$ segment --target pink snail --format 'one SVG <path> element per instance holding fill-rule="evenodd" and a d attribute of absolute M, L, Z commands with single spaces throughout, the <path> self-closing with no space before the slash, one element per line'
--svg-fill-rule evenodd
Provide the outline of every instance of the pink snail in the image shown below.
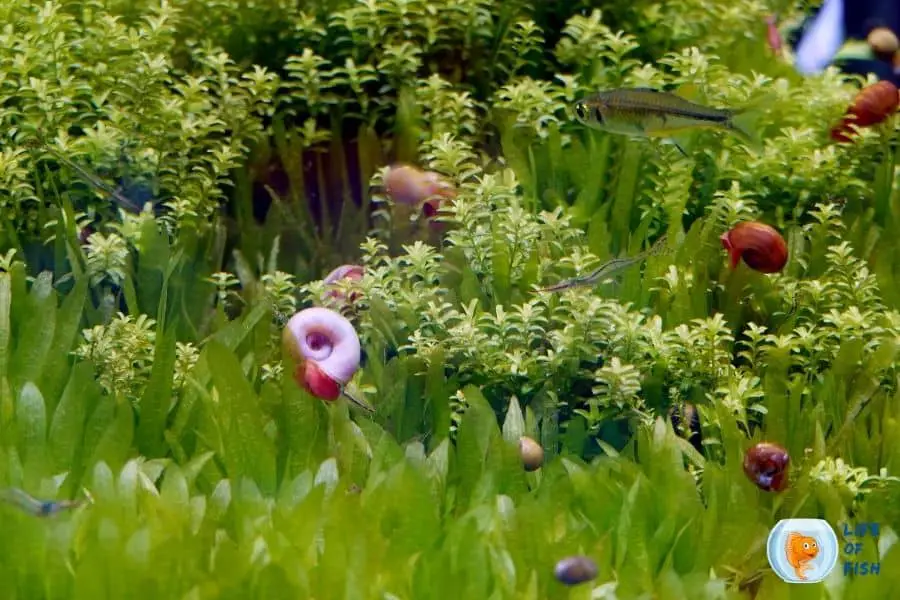
<path fill-rule="evenodd" d="M 331 402 L 343 395 L 357 405 L 369 411 L 375 411 L 372 407 L 348 394 L 344 388 L 359 368 L 361 357 L 361 345 L 357 334 L 350 321 L 335 311 L 320 307 L 312 307 L 296 313 L 287 323 L 282 334 L 283 349 L 296 365 L 293 376 L 297 383 L 315 397 Z"/>
<path fill-rule="evenodd" d="M 345 296 L 344 292 L 336 288 L 333 284 L 343 279 L 347 279 L 353 281 L 358 281 L 364 276 L 364 267 L 357 265 L 353 265 L 345 264 L 334 269 L 322 280 L 329 288 L 324 294 L 322 300 L 326 302 L 331 299 L 338 300 L 347 300 L 351 303 L 358 299 L 360 294 L 355 291 L 351 292 Z"/>
<path fill-rule="evenodd" d="M 389 167 L 383 178 L 384 189 L 395 203 L 421 207 L 424 217 L 431 221 L 436 215 L 442 201 L 456 197 L 456 189 L 437 172 L 425 171 L 411 165 L 400 164 Z"/>

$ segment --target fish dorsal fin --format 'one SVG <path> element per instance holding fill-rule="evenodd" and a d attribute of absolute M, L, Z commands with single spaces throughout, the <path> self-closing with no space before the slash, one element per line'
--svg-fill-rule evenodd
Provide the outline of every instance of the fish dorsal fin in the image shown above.
<path fill-rule="evenodd" d="M 792 546 L 794 541 L 798 536 L 797 532 L 792 532 L 788 534 L 785 543 L 785 552 L 790 560 L 792 553 Z"/>
<path fill-rule="evenodd" d="M 639 86 L 637 87 L 631 88 L 635 91 L 647 92 L 654 93 L 663 93 L 662 90 L 657 89 L 655 88 L 644 86 Z"/>

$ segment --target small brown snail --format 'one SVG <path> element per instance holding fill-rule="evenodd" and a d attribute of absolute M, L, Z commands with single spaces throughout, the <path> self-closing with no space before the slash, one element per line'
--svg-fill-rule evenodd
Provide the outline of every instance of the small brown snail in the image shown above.
<path fill-rule="evenodd" d="M 786 488 L 788 481 L 788 472 L 790 457 L 786 449 L 776 444 L 765 442 L 760 442 L 746 451 L 743 463 L 743 469 L 748 478 L 759 488 L 766 491 L 781 491 Z"/>
<path fill-rule="evenodd" d="M 884 57 L 890 58 L 900 47 L 900 41 L 897 36 L 891 29 L 884 27 L 876 27 L 867 35 L 867 42 L 873 51 L 879 58 Z"/>
<path fill-rule="evenodd" d="M 422 170 L 414 166 L 405 164 L 399 164 L 388 167 L 383 179 L 384 189 L 395 203 L 410 205 L 417 205 L 431 198 L 455 198 L 456 190 L 453 185 L 436 172 Z M 429 209 L 435 209 L 438 204 L 433 204 Z"/>
<path fill-rule="evenodd" d="M 858 93 L 841 122 L 831 130 L 831 138 L 836 141 L 847 142 L 851 141 L 849 135 L 852 131 L 848 125 L 852 124 L 858 127 L 865 127 L 881 123 L 894 113 L 900 105 L 900 93 L 894 83 L 883 80 L 864 88 Z"/>
<path fill-rule="evenodd" d="M 530 472 L 538 469 L 542 466 L 544 458 L 544 450 L 536 441 L 526 436 L 522 436 L 519 440 L 519 451 L 525 470 Z"/>
<path fill-rule="evenodd" d="M 595 562 L 591 559 L 585 556 L 572 556 L 561 560 L 555 565 L 554 573 L 557 580 L 566 585 L 575 585 L 592 580 L 597 577 L 599 571 Z"/>
<path fill-rule="evenodd" d="M 741 222 L 720 237 L 723 248 L 728 251 L 730 258 L 730 264 L 732 269 L 736 268 L 741 259 L 751 268 L 762 273 L 775 273 L 782 270 L 788 261 L 788 250 L 786 242 L 779 232 L 770 226 L 759 222 Z"/>

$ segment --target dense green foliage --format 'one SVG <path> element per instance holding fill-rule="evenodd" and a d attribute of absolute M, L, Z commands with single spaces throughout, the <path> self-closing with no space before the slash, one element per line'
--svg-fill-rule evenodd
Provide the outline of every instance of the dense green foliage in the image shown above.
<path fill-rule="evenodd" d="M 899 577 L 900 469 L 900 238 L 895 123 L 865 130 L 853 145 L 833 145 L 827 133 L 856 89 L 834 71 L 803 80 L 765 50 L 762 2 L 675 1 L 597 2 L 286 2 L 9 2 L 0 5 L 0 204 L 4 212 L 0 271 L 0 482 L 43 498 L 77 498 L 87 489 L 95 502 L 44 520 L 0 503 L 0 598 L 622 598 L 888 598 Z M 279 328 L 299 308 L 320 303 L 324 274 L 346 261 L 366 266 L 357 301 L 340 307 L 355 325 L 367 354 L 353 385 L 378 410 L 372 418 L 341 403 L 323 404 L 296 386 L 282 357 Z M 754 107 L 765 147 L 756 153 L 725 133 L 703 132 L 684 142 L 689 153 L 587 130 L 572 120 L 570 101 L 596 89 L 620 85 L 663 86 L 712 105 Z M 865 543 L 864 558 L 882 561 L 881 576 L 845 578 L 839 569 L 823 584 L 787 587 L 767 568 L 764 544 L 770 526 L 789 515 L 881 523 L 882 537 Z M 445 175 L 460 189 L 439 233 L 382 193 L 383 168 L 393 160 L 408 160 Z M 789 240 L 790 262 L 777 276 L 729 268 L 717 237 L 746 218 L 771 223 Z M 781 495 L 761 492 L 741 472 L 744 449 L 762 438 L 781 443 L 792 455 L 791 487 Z M 550 295 L 535 290 L 647 245 L 665 233 L 667 250 L 601 286 Z M 555 561 L 573 553 L 589 554 L 601 568 L 595 582 L 569 590 L 552 578 Z M 688 401 L 697 407 L 702 427 L 702 453 L 677 434 L 666 415 Z M 151 207 L 137 214 L 94 188 L 54 150 Z M 524 473 L 514 442 L 524 433 L 542 442 L 548 459 L 537 473 Z"/>

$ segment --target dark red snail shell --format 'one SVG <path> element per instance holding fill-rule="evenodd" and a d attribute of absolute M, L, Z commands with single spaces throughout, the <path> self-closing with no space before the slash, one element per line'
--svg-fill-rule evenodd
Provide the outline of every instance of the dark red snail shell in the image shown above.
<path fill-rule="evenodd" d="M 746 451 L 743 463 L 743 469 L 748 478 L 758 487 L 765 491 L 781 491 L 787 487 L 790 458 L 786 449 L 776 444 L 765 442 L 760 442 Z"/>
<path fill-rule="evenodd" d="M 886 80 L 882 80 L 861 90 L 857 95 L 840 124 L 831 130 L 831 138 L 836 141 L 847 142 L 851 141 L 849 135 L 852 131 L 848 125 L 852 124 L 858 127 L 865 127 L 874 125 L 884 121 L 895 112 L 900 104 L 900 93 L 894 84 Z"/>
<path fill-rule="evenodd" d="M 762 273 L 775 273 L 781 271 L 787 263 L 788 257 L 788 250 L 786 242 L 779 232 L 770 226 L 759 222 L 741 222 L 720 237 L 723 248 L 728 251 L 730 258 L 730 264 L 732 269 L 736 268 L 741 259 L 751 268 Z"/>

